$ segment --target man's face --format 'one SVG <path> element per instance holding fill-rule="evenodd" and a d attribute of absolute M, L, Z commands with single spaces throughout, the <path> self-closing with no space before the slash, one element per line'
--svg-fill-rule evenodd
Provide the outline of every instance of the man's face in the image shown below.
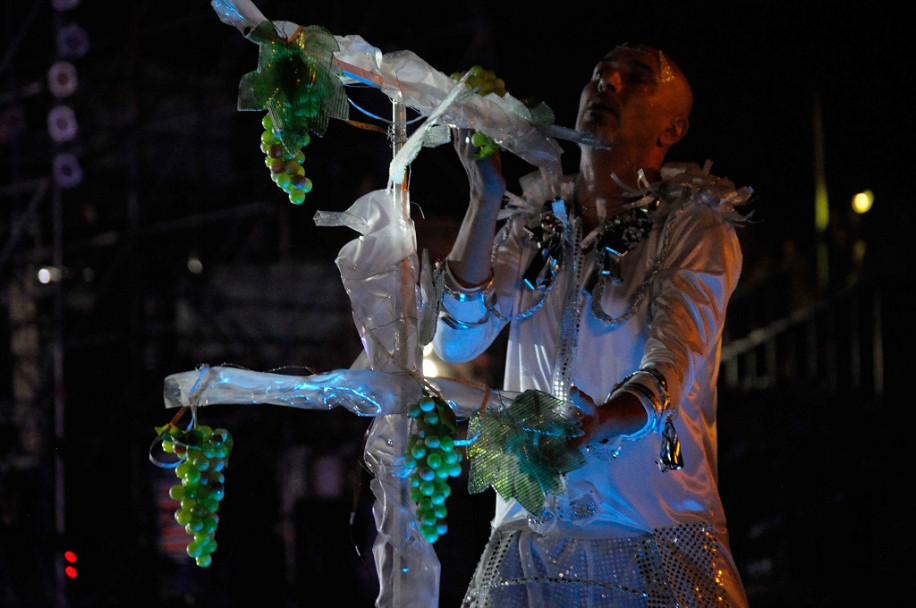
<path fill-rule="evenodd" d="M 657 50 L 617 47 L 605 56 L 595 67 L 592 78 L 585 86 L 581 94 L 576 127 L 579 132 L 590 134 L 606 144 L 631 145 L 642 147 L 655 145 L 660 133 L 669 122 L 673 105 L 672 96 L 677 95 L 678 87 L 672 82 L 681 76 L 671 74 L 669 68 L 662 73 L 664 66 L 660 65 L 660 54 Z"/>

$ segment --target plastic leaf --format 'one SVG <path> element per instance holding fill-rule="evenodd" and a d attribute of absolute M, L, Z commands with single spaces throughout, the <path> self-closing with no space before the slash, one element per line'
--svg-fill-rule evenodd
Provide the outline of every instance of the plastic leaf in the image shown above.
<path fill-rule="evenodd" d="M 271 115 L 275 129 L 287 150 L 297 150 L 309 132 L 322 136 L 326 131 L 330 118 L 348 118 L 348 107 L 343 85 L 333 67 L 333 52 L 338 48 L 334 35 L 319 26 L 302 27 L 292 39 L 281 37 L 272 23 L 265 21 L 252 30 L 247 37 L 259 45 L 258 69 L 245 74 L 240 81 L 238 100 L 238 110 L 267 110 Z"/>
<path fill-rule="evenodd" d="M 530 514 L 541 515 L 546 495 L 560 493 L 563 487 L 561 475 L 584 465 L 585 460 L 580 450 L 569 441 L 580 432 L 576 424 L 564 418 L 558 409 L 564 402 L 540 391 L 530 390 L 523 393 L 504 411 L 481 410 L 480 415 L 470 420 L 468 434 L 477 438 L 468 449 L 470 462 L 469 493 L 479 493 L 491 485 L 504 499 L 515 498 Z"/>

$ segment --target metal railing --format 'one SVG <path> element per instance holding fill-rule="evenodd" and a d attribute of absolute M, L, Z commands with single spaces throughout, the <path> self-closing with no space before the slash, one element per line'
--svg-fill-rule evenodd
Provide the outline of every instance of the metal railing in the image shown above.
<path fill-rule="evenodd" d="M 725 389 L 742 391 L 760 389 L 772 389 L 800 382 L 827 392 L 850 390 L 861 391 L 873 397 L 880 397 L 884 390 L 884 356 L 881 290 L 878 284 L 860 281 L 811 299 L 809 303 L 793 308 L 786 284 L 788 273 L 777 273 L 773 277 L 750 286 L 733 299 L 728 313 L 721 357 L 720 384 Z"/>

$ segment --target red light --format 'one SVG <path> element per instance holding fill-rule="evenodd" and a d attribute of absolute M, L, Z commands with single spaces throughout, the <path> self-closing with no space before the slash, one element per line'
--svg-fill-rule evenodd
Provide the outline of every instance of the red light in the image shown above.
<path fill-rule="evenodd" d="M 68 550 L 62 554 L 67 564 L 64 570 L 66 576 L 71 579 L 77 578 L 78 572 L 75 565 L 77 561 L 77 556 L 75 552 Z"/>

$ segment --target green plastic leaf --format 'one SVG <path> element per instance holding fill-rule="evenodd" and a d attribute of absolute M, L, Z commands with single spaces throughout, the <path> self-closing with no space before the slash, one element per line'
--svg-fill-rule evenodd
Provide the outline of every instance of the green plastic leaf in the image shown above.
<path fill-rule="evenodd" d="M 330 118 L 347 119 L 349 106 L 344 89 L 333 63 L 333 52 L 339 48 L 333 34 L 319 26 L 302 27 L 293 39 L 282 38 L 270 22 L 265 22 L 253 29 L 248 38 L 259 45 L 258 69 L 246 74 L 240 80 L 238 99 L 238 110 L 266 110 L 273 120 L 274 129 L 288 152 L 298 150 L 303 144 L 309 132 L 322 136 L 326 132 Z"/>
<path fill-rule="evenodd" d="M 580 450 L 570 441 L 580 433 L 577 425 L 563 417 L 557 410 L 564 402 L 542 391 L 530 390 L 523 393 L 504 411 L 484 410 L 469 422 L 469 435 L 477 437 L 468 449 L 470 463 L 469 478 L 469 492 L 473 494 L 492 486 L 504 499 L 515 498 L 530 514 L 541 515 L 547 494 L 560 494 L 563 487 L 561 476 L 584 465 L 585 460 Z"/>

